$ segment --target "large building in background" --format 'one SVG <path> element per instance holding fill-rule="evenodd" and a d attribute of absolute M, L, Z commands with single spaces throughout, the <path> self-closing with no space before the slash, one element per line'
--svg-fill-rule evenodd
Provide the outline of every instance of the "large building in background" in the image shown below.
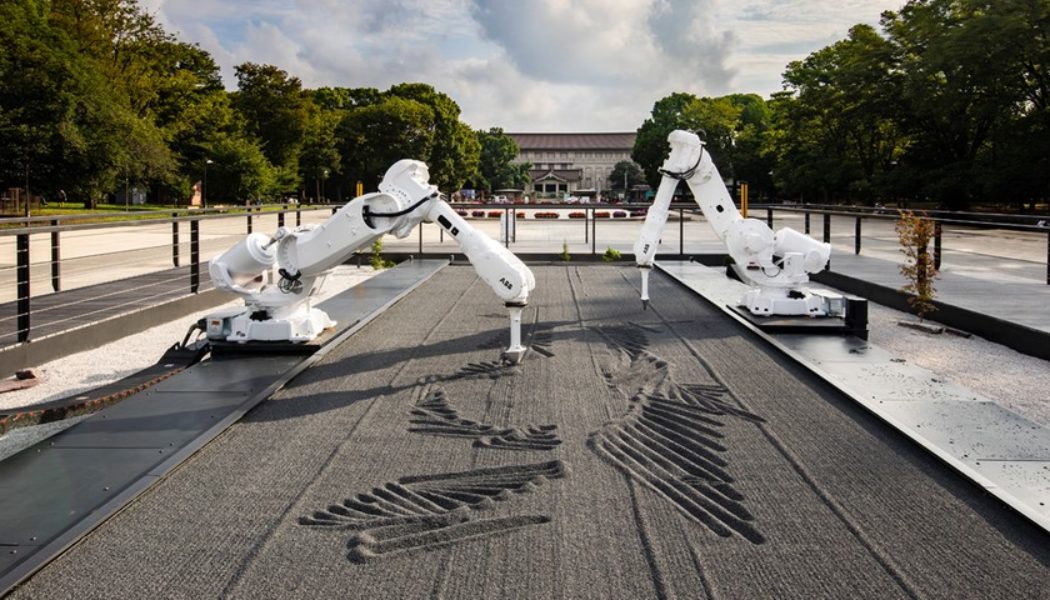
<path fill-rule="evenodd" d="M 616 163 L 630 159 L 636 136 L 635 132 L 611 133 L 506 133 L 518 144 L 520 152 L 514 163 L 531 162 L 530 183 L 526 193 L 535 197 L 558 197 L 566 195 L 594 195 L 599 192 L 604 194 L 611 188 L 608 179 Z"/>

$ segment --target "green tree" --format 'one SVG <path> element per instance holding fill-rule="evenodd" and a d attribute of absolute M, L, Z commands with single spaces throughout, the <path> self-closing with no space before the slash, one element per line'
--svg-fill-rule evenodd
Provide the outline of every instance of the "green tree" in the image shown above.
<path fill-rule="evenodd" d="M 477 131 L 476 135 L 480 143 L 480 150 L 478 174 L 478 185 L 491 193 L 496 189 L 523 188 L 528 184 L 530 164 L 526 163 L 516 164 L 512 162 L 521 153 L 517 143 L 500 128 L 492 128 L 487 131 Z"/>
<path fill-rule="evenodd" d="M 723 178 L 734 178 L 732 156 L 738 124 L 743 110 L 726 97 L 716 98 L 701 97 L 691 102 L 682 110 L 682 116 L 689 129 L 696 130 L 705 144 L 705 149 L 710 153 Z"/>
<path fill-rule="evenodd" d="M 1012 99 L 1010 114 L 990 135 L 990 141 L 978 154 L 973 181 L 984 199 L 1003 204 L 1013 204 L 1022 210 L 1031 209 L 1030 203 L 1050 197 L 1050 3 L 1043 1 L 1019 0 L 1001 0 L 979 4 L 969 15 L 966 26 L 967 34 L 989 45 L 986 61 L 998 70 L 990 75 L 1004 78 L 1007 96 Z"/>
<path fill-rule="evenodd" d="M 631 157 L 644 171 L 648 184 L 654 187 L 658 186 L 661 176 L 658 171 L 669 151 L 667 136 L 676 129 L 696 131 L 704 141 L 723 177 L 733 177 L 732 151 L 743 108 L 734 103 L 730 97 L 712 98 L 707 97 L 699 98 L 691 94 L 675 93 L 655 102 L 650 119 L 646 119 L 638 130 Z"/>
<path fill-rule="evenodd" d="M 674 93 L 655 102 L 650 116 L 638 129 L 634 146 L 630 157 L 643 168 L 649 185 L 656 187 L 661 179 L 658 169 L 666 158 L 668 150 L 667 136 L 676 129 L 690 129 L 694 125 L 686 120 L 684 113 L 687 106 L 696 100 L 696 96 L 685 93 Z"/>
<path fill-rule="evenodd" d="M 378 103 L 348 111 L 337 128 L 338 149 L 342 158 L 341 172 L 353 180 L 360 180 L 369 188 L 375 186 L 389 167 L 397 161 L 406 158 L 429 157 L 435 141 L 435 117 L 431 108 L 414 100 L 391 96 Z"/>
<path fill-rule="evenodd" d="M 81 51 L 74 40 L 59 26 L 52 23 L 49 2 L 0 2 L 0 44 L 5 50 L 0 56 L 0 78 L 5 82 L 5 93 L 0 96 L 0 142 L 13 160 L 1 161 L 0 174 L 6 186 L 22 186 L 28 175 L 34 192 L 54 195 L 61 189 L 91 207 L 107 192 L 117 189 L 117 182 L 127 177 L 155 177 L 169 170 L 173 164 L 162 138 L 150 122 L 141 119 L 131 111 L 126 100 L 105 76 L 96 61 Z"/>
<path fill-rule="evenodd" d="M 416 101 L 430 108 L 433 114 L 434 142 L 430 147 L 429 153 L 416 156 L 427 163 L 431 174 L 431 181 L 440 188 L 451 192 L 459 189 L 477 173 L 480 157 L 480 143 L 473 130 L 459 120 L 460 108 L 449 96 L 436 90 L 431 85 L 420 83 L 404 83 L 390 88 L 385 95 Z"/>
<path fill-rule="evenodd" d="M 1004 76 L 1000 59 L 1010 64 L 1010 41 L 1002 39 L 1003 28 L 990 26 L 980 17 L 990 3 L 962 0 L 912 0 L 899 11 L 884 13 L 882 23 L 896 49 L 903 80 L 904 124 L 913 139 L 904 159 L 923 174 L 913 182 L 921 187 L 921 193 L 950 208 L 963 208 L 975 199 L 974 175 L 979 156 L 988 146 L 996 129 L 1007 122 L 1016 104 L 1015 87 L 1016 77 Z"/>
<path fill-rule="evenodd" d="M 382 94 L 377 88 L 357 88 L 323 87 L 315 90 L 307 90 L 307 94 L 312 98 L 313 102 L 323 109 L 328 110 L 344 110 L 378 103 L 382 98 Z"/>
<path fill-rule="evenodd" d="M 272 65 L 260 65 L 249 62 L 236 66 L 235 71 L 238 83 L 238 91 L 232 94 L 232 106 L 244 119 L 246 132 L 260 141 L 263 152 L 273 166 L 295 172 L 309 121 L 308 103 L 299 79 Z"/>
<path fill-rule="evenodd" d="M 239 204 L 244 201 L 273 195 L 281 186 L 277 179 L 279 175 L 256 143 L 244 137 L 232 136 L 221 136 L 214 140 L 207 149 L 213 163 L 208 165 L 207 180 L 207 193 L 209 204 L 222 202 Z"/>
<path fill-rule="evenodd" d="M 766 101 L 758 94 L 733 94 L 726 97 L 740 112 L 736 125 L 733 144 L 728 156 L 733 166 L 734 179 L 749 181 L 752 199 L 768 199 L 776 195 L 771 174 L 774 167 L 773 157 L 766 152 L 772 119 L 772 113 Z"/>
<path fill-rule="evenodd" d="M 822 201 L 857 200 L 872 202 L 891 181 L 885 174 L 902 152 L 904 137 L 898 122 L 901 105 L 901 78 L 894 47 L 869 26 L 857 25 L 850 30 L 848 38 L 810 54 L 806 59 L 789 64 L 784 74 L 785 86 L 789 93 L 778 96 L 774 104 L 773 119 L 777 131 L 770 137 L 771 154 L 775 156 L 779 182 L 789 193 L 816 196 Z"/>
<path fill-rule="evenodd" d="M 610 189 L 615 190 L 625 191 L 624 185 L 626 180 L 628 190 L 632 186 L 645 183 L 645 175 L 640 166 L 632 161 L 627 160 L 617 162 L 613 168 L 608 178 Z"/>
<path fill-rule="evenodd" d="M 156 182 L 159 200 L 173 199 L 177 202 L 189 198 L 191 183 L 202 178 L 204 160 L 214 159 L 213 147 L 226 142 L 228 137 L 242 137 L 241 124 L 232 111 L 229 96 L 223 88 L 218 66 L 207 52 L 194 45 L 167 42 L 163 67 L 157 69 L 159 77 L 156 98 L 151 107 L 155 123 L 160 129 L 177 164 L 177 170 Z"/>

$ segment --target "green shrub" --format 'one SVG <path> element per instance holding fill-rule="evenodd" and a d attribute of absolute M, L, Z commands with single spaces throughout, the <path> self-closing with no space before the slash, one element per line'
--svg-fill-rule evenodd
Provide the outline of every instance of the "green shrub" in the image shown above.
<path fill-rule="evenodd" d="M 373 268 L 377 270 L 395 267 L 396 263 L 392 261 L 384 259 L 382 255 L 383 245 L 381 239 L 376 239 L 372 245 L 372 251 L 370 259 L 370 263 Z"/>
<path fill-rule="evenodd" d="M 571 255 L 568 248 L 567 242 L 563 241 L 562 251 L 559 255 L 560 260 L 567 262 L 571 261 Z"/>
<path fill-rule="evenodd" d="M 620 252 L 610 247 L 611 248 L 607 248 L 602 257 L 603 262 L 613 262 L 621 260 L 622 257 Z"/>

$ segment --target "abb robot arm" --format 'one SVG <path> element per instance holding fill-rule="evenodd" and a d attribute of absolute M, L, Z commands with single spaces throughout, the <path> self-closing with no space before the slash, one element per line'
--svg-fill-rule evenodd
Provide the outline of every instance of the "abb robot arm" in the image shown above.
<path fill-rule="evenodd" d="M 379 186 L 379 192 L 355 198 L 321 224 L 290 229 L 281 227 L 272 237 L 255 232 L 209 263 L 209 272 L 216 287 L 243 296 L 245 307 L 207 317 L 209 339 L 236 342 L 263 341 L 307 342 L 335 324 L 323 311 L 311 305 L 311 298 L 318 292 L 330 270 L 387 233 L 403 239 L 420 222 L 438 222 L 456 240 L 480 276 L 506 304 L 511 314 L 511 342 L 506 354 L 511 360 L 518 361 L 524 352 L 520 334 L 521 312 L 536 284 L 531 270 L 506 248 L 473 228 L 442 199 L 436 187 L 430 184 L 427 166 L 419 161 L 401 160 L 389 168 Z"/>
<path fill-rule="evenodd" d="M 652 206 L 649 210 L 634 249 L 637 263 L 642 273 L 642 305 L 649 304 L 648 278 L 668 216 L 669 206 L 679 181 L 685 181 L 689 186 L 699 207 L 720 240 L 724 242 L 733 261 L 732 267 L 743 282 L 753 286 L 744 296 L 743 303 L 753 315 L 798 315 L 825 316 L 828 311 L 826 298 L 806 291 L 801 287 L 808 279 L 808 274 L 822 270 L 830 256 L 830 244 L 823 243 L 790 228 L 783 228 L 774 233 L 763 221 L 743 218 L 735 206 L 711 157 L 696 134 L 676 129 L 667 137 L 672 149 L 660 171 L 663 176 Z"/>

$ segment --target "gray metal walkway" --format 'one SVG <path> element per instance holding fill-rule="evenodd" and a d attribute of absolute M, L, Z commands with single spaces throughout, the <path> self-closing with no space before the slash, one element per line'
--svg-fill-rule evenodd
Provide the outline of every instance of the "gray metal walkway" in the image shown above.
<path fill-rule="evenodd" d="M 103 410 L 59 434 L 0 462 L 0 478 L 4 490 L 0 497 L 0 596 L 152 485 L 320 357 L 327 351 L 324 347 L 312 357 L 289 355 L 222 356 L 212 358 Z M 447 261 L 413 261 L 381 274 L 319 305 L 338 321 L 338 331 L 324 338 L 334 346 L 447 265 Z"/>

